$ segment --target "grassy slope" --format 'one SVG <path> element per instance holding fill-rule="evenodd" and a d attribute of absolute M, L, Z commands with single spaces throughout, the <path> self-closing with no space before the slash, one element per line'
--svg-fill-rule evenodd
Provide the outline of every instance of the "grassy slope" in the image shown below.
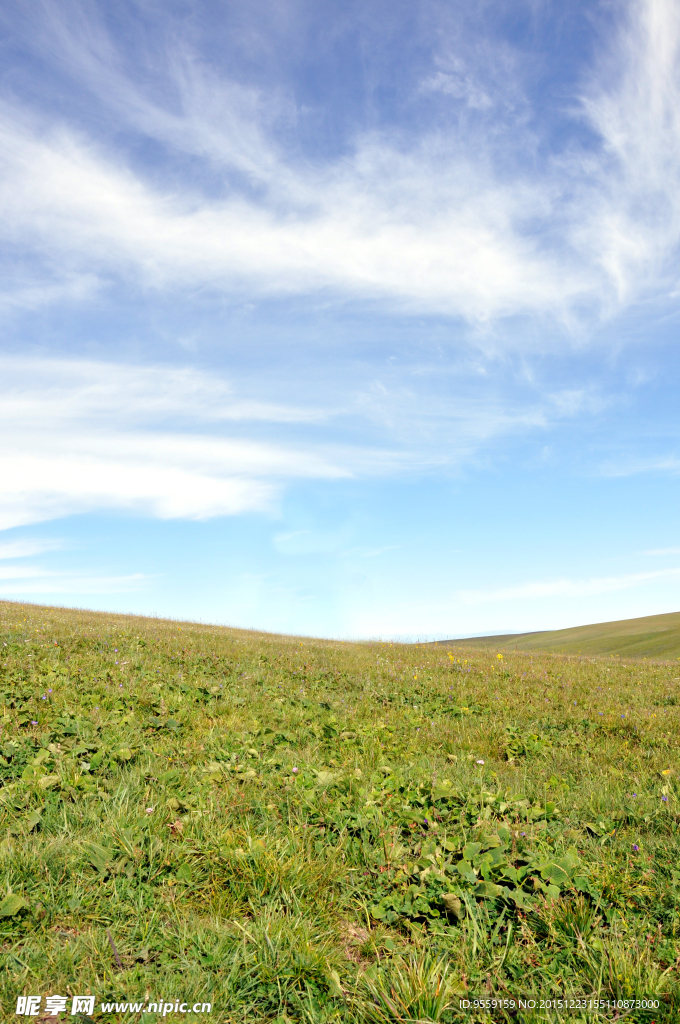
<path fill-rule="evenodd" d="M 460 996 L 587 995 L 603 999 L 659 997 L 660 1009 L 631 1013 L 626 1021 L 677 1020 L 680 952 L 680 842 L 678 838 L 678 670 L 675 664 L 445 648 L 327 642 L 144 619 L 1 604 L 0 609 L 0 695 L 4 707 L 0 740 L 0 985 L 4 1020 L 13 1020 L 17 994 L 95 993 L 99 1001 L 171 998 L 213 1003 L 212 1020 L 222 1022 L 488 1020 L 459 1009 Z M 557 1011 L 521 1014 L 522 1021 L 591 1021 L 615 1016 Z M 93 1019 L 132 1021 L 139 1015 L 99 1013 Z"/>
<path fill-rule="evenodd" d="M 608 655 L 613 654 L 625 657 L 647 657 L 671 659 L 680 658 L 680 613 L 666 614 L 583 626 L 561 630 L 473 638 L 461 640 L 439 642 L 440 646 L 456 646 L 461 645 L 492 650 L 545 651 L 578 654 Z"/>

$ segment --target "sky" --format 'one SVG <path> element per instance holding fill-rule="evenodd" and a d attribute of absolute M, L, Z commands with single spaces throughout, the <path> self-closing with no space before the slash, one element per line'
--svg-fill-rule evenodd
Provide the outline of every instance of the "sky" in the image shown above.
<path fill-rule="evenodd" d="M 680 610 L 680 401 L 680 7 L 672 0 L 617 2 L 537 0 L 231 0 L 36 0 L 0 10 L 0 599 L 155 615 L 314 636 L 419 640 L 554 628 Z"/>

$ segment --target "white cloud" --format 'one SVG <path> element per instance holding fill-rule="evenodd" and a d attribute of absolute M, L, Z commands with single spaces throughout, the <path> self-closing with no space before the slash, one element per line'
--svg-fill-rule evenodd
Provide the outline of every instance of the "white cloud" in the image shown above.
<path fill-rule="evenodd" d="M 73 572 L 52 572 L 37 566 L 28 566 L 12 571 L 0 566 L 0 592 L 10 598 L 15 597 L 21 598 L 27 595 L 54 594 L 95 594 L 108 595 L 112 593 L 129 593 L 138 590 L 145 585 L 149 577 L 139 573 L 117 576 L 95 576 Z"/>
<path fill-rule="evenodd" d="M 196 371 L 73 361 L 0 359 L 0 529 L 101 508 L 122 509 L 164 518 L 201 518 L 270 509 L 282 483 L 294 479 L 337 479 L 351 475 L 350 455 L 316 445 L 275 443 L 223 436 L 220 431 L 227 425 L 247 420 L 274 423 L 312 423 L 322 417 L 318 410 L 239 400 L 222 380 Z"/>
<path fill-rule="evenodd" d="M 623 25 L 582 93 L 580 113 L 597 135 L 598 146 L 547 162 L 541 171 L 516 171 L 501 147 L 533 148 L 535 141 L 519 117 L 512 144 L 506 132 L 447 137 L 442 131 L 391 137 L 386 133 L 359 134 L 349 155 L 324 163 L 294 160 L 276 140 L 278 123 L 294 113 L 282 98 L 227 81 L 181 46 L 156 56 L 166 72 L 164 90 L 135 82 L 100 23 L 65 15 L 59 6 L 42 5 L 42 51 L 57 55 L 92 95 L 135 131 L 214 166 L 226 183 L 222 198 L 208 197 L 190 186 L 165 188 L 125 166 L 120 157 L 65 124 L 57 125 L 6 101 L 0 109 L 0 211 L 5 242 L 38 255 L 53 275 L 67 275 L 70 283 L 120 275 L 145 286 L 163 289 L 201 285 L 256 295 L 290 295 L 322 291 L 360 300 L 377 300 L 403 310 L 459 315 L 476 322 L 528 313 L 566 318 L 584 308 L 610 311 L 651 289 L 675 290 L 678 276 L 672 265 L 680 236 L 680 82 L 678 72 L 680 13 L 672 0 L 635 0 Z M 490 98 L 455 51 L 449 54 L 424 87 L 456 94 L 472 107 L 488 107 L 510 93 L 515 70 L 507 48 L 495 56 L 505 69 Z M 36 302 L 58 283 L 36 284 Z M 230 178 L 236 171 L 249 184 L 238 188 Z"/>
<path fill-rule="evenodd" d="M 172 449 L 154 458 L 138 458 L 133 466 L 99 453 L 95 442 L 88 455 L 53 459 L 41 453 L 22 454 L 11 457 L 0 457 L 0 470 L 11 483 L 4 489 L 0 501 L 0 530 L 84 512 L 106 509 L 118 509 L 164 518 L 182 517 L 199 519 L 213 516 L 265 510 L 270 507 L 277 491 L 272 486 L 256 480 L 240 479 L 227 473 L 212 476 L 173 465 Z M 115 444 L 116 439 L 112 437 L 106 440 Z"/>
<path fill-rule="evenodd" d="M 653 456 L 612 460 L 601 467 L 602 476 L 613 477 L 626 477 L 644 473 L 655 473 L 659 472 L 677 474 L 680 470 L 680 458 L 671 455 L 667 456 Z"/>
<path fill-rule="evenodd" d="M 594 258 L 609 280 L 619 303 L 627 303 L 646 293 L 662 291 L 678 297 L 677 251 L 680 240 L 680 10 L 674 0 L 632 0 L 623 14 L 621 32 L 613 38 L 609 50 L 600 60 L 582 99 L 583 109 L 603 148 L 597 159 L 582 156 L 582 171 L 596 186 L 584 207 L 582 220 L 573 227 L 576 245 Z"/>
<path fill-rule="evenodd" d="M 670 568 L 663 570 L 625 574 L 619 576 L 574 580 L 564 578 L 546 581 L 533 581 L 518 586 L 491 590 L 466 590 L 457 592 L 456 597 L 465 605 L 491 603 L 519 599 L 526 599 L 550 597 L 584 597 L 620 591 L 640 586 L 653 581 L 680 578 L 680 568 Z"/>
<path fill-rule="evenodd" d="M 457 315 L 479 324 L 505 315 L 569 318 L 575 310 L 628 301 L 654 281 L 666 284 L 680 229 L 680 89 L 677 78 L 679 19 L 669 0 L 640 0 L 584 93 L 581 111 L 596 131 L 600 145 L 527 171 L 502 157 L 509 133 L 447 137 L 443 131 L 359 134 L 341 158 L 302 161 L 281 144 L 281 121 L 293 115 L 287 101 L 224 79 L 182 47 L 158 55 L 165 79 L 137 81 L 100 25 L 83 10 L 43 2 L 35 39 L 77 77 L 88 96 L 106 105 L 116 125 L 166 146 L 165 167 L 180 153 L 214 167 L 221 185 L 209 194 L 177 175 L 171 188 L 123 155 L 79 129 L 8 100 L 0 101 L 0 235 L 24 268 L 5 287 L 0 306 L 44 305 L 62 297 L 80 302 L 113 278 L 169 292 L 198 286 L 254 295 L 323 293 L 407 310 Z M 533 403 L 459 397 L 396 386 L 358 383 L 352 399 L 288 403 L 241 397 L 224 381 L 193 370 L 96 364 L 82 361 L 5 359 L 0 368 L 1 527 L 108 506 L 159 516 L 201 517 L 272 508 L 281 485 L 291 479 L 339 479 L 361 473 L 388 473 L 426 464 L 450 465 L 474 454 L 483 441 L 519 430 L 546 429 L 554 420 L 600 409 L 605 401 L 586 389 L 556 391 Z M 512 54 L 484 54 L 485 67 L 502 70 L 480 76 L 453 48 L 420 87 L 458 96 L 469 109 L 524 108 Z M 249 440 L 224 434 L 239 425 L 320 427 L 344 416 L 382 427 L 388 442 L 371 447 L 282 440 Z M 528 141 L 521 111 L 513 120 L 517 151 Z"/>
<path fill-rule="evenodd" d="M 64 266 L 73 274 L 121 275 L 153 288 L 205 286 L 262 295 L 290 295 L 326 290 L 359 299 L 387 300 L 395 308 L 459 314 L 474 320 L 526 312 L 556 312 L 592 293 L 592 276 L 557 252 L 545 251 L 521 224 L 551 214 L 546 188 L 534 182 L 500 183 L 472 159 L 455 159 L 439 146 L 423 144 L 407 155 L 372 137 L 359 142 L 354 158 L 325 171 L 297 171 L 297 180 L 284 196 L 275 192 L 292 174 L 280 165 L 272 176 L 271 194 L 258 204 L 237 194 L 213 202 L 192 194 L 164 193 L 145 183 L 72 131 L 28 128 L 25 115 L 5 105 L 0 114 L 2 232 L 6 242 Z"/>
<path fill-rule="evenodd" d="M 312 405 L 304 407 L 241 399 L 235 396 L 233 387 L 223 378 L 184 366 L 140 365 L 50 357 L 28 358 L 5 355 L 0 357 L 0 423 L 50 424 L 56 421 L 76 423 L 86 419 L 103 423 L 145 424 L 187 418 L 196 423 L 222 422 L 315 423 L 329 418 L 331 410 Z"/>
<path fill-rule="evenodd" d="M 24 558 L 29 557 L 49 551 L 60 550 L 63 546 L 62 542 L 58 540 L 48 539 L 22 539 L 4 543 L 0 543 L 0 561 L 5 560 Z"/>
<path fill-rule="evenodd" d="M 362 476 L 382 476 L 454 466 L 471 458 L 490 439 L 520 431 L 547 429 L 554 421 L 573 416 L 601 402 L 587 392 L 558 392 L 529 406 L 526 401 L 515 405 L 494 397 L 426 400 L 403 388 L 376 387 L 351 395 L 324 390 L 327 405 L 255 401 L 241 395 L 223 377 L 189 368 L 138 366 L 79 360 L 0 357 L 0 529 L 106 508 L 163 518 L 202 518 L 256 511 L 272 511 L 282 487 L 293 480 L 339 480 Z M 358 429 L 363 440 L 347 444 L 342 435 L 356 436 Z M 257 429 L 258 439 L 242 435 Z"/>

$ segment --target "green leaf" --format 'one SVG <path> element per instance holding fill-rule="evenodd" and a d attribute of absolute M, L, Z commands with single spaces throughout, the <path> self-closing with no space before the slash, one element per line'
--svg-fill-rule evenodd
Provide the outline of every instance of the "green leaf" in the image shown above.
<path fill-rule="evenodd" d="M 466 861 L 460 861 L 455 867 L 458 872 L 468 881 L 474 884 L 477 882 L 477 877 L 473 871 L 470 864 Z"/>
<path fill-rule="evenodd" d="M 475 896 L 485 898 L 495 898 L 507 895 L 508 890 L 503 887 L 487 881 L 482 881 L 477 885 L 473 891 Z"/>
<path fill-rule="evenodd" d="M 41 818 L 42 810 L 36 809 L 27 816 L 24 823 L 29 832 L 30 832 L 40 824 Z"/>
<path fill-rule="evenodd" d="M 18 894 L 8 894 L 0 903 L 0 918 L 14 917 L 21 909 L 27 908 L 28 904 L 27 900 Z"/>
<path fill-rule="evenodd" d="M 542 878 L 556 885 L 568 886 L 570 883 L 570 875 L 561 867 L 555 863 L 550 863 L 540 870 Z"/>
<path fill-rule="evenodd" d="M 52 775 L 48 775 L 43 777 L 38 780 L 38 788 L 42 790 L 50 789 L 59 784 L 60 780 L 60 776 L 57 773 Z"/>
<path fill-rule="evenodd" d="M 579 864 L 579 857 L 577 849 L 573 847 L 570 847 L 566 854 L 561 858 L 556 860 L 556 863 L 563 867 L 570 872 Z"/>
<path fill-rule="evenodd" d="M 94 867 L 102 873 L 106 871 L 107 867 L 114 859 L 114 852 L 110 849 L 88 841 L 84 845 L 90 861 Z"/>
<path fill-rule="evenodd" d="M 521 889 L 517 888 L 518 889 L 511 890 L 508 894 L 509 898 L 515 903 L 515 905 L 521 908 L 531 906 L 532 902 L 529 896 Z"/>
<path fill-rule="evenodd" d="M 113 756 L 118 760 L 124 761 L 128 761 L 132 759 L 134 755 L 134 753 L 132 749 L 128 747 L 121 747 L 113 751 Z"/>

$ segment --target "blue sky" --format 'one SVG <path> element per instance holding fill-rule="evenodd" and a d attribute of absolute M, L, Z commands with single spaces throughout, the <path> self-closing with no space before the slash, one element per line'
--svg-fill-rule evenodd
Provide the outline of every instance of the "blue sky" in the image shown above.
<path fill-rule="evenodd" d="M 0 598 L 145 613 L 324 636 L 428 638 L 552 628 L 680 609 L 678 334 L 680 315 L 680 8 L 670 0 L 623 3 L 342 1 L 98 2 L 39 0 L 0 11 Z"/>

